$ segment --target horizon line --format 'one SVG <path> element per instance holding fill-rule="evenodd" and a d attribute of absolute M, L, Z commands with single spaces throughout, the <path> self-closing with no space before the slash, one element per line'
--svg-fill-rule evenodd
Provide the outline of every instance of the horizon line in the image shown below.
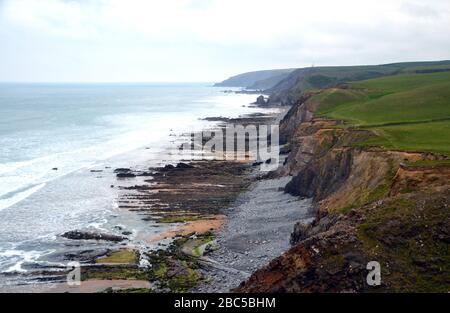
<path fill-rule="evenodd" d="M 0 81 L 0 84 L 189 84 L 187 83 L 196 84 L 213 84 L 217 81 Z"/>

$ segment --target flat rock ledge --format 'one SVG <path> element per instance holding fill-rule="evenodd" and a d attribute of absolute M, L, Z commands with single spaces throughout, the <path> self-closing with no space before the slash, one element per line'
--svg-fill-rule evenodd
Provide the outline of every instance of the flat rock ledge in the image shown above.
<path fill-rule="evenodd" d="M 77 240 L 101 240 L 105 241 L 118 242 L 126 240 L 128 238 L 117 235 L 104 233 L 86 232 L 77 230 L 73 230 L 75 231 L 69 231 L 61 235 L 63 237 L 68 239 Z"/>

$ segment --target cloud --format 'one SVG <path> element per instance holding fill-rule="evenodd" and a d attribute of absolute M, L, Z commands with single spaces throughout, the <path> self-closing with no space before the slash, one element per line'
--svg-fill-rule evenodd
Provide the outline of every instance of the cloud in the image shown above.
<path fill-rule="evenodd" d="M 45 62 L 45 50 L 52 49 L 53 61 L 63 63 L 72 57 L 71 52 L 77 51 L 79 64 L 94 66 L 88 79 L 98 79 L 119 76 L 129 79 L 157 79 L 162 76 L 175 80 L 189 76 L 189 72 L 198 79 L 208 79 L 214 70 L 217 76 L 228 75 L 232 72 L 263 68 L 304 66 L 313 63 L 320 65 L 363 63 L 378 63 L 419 59 L 448 58 L 450 43 L 447 33 L 450 28 L 450 1 L 431 0 L 426 2 L 394 0 L 344 0 L 340 1 L 328 0 L 303 1 L 295 0 L 166 0 L 5 0 L 0 11 L 0 25 L 4 29 L 0 34 L 0 44 L 20 49 L 16 43 L 22 38 L 24 42 L 39 41 L 41 53 Z M 114 64 L 114 75 L 100 73 L 106 68 L 95 70 L 96 64 L 103 64 L 105 60 L 120 60 L 120 64 Z M 139 72 L 137 64 L 141 64 L 147 72 Z M 84 79 L 80 73 L 72 73 L 79 79 Z M 13 55 L 12 48 L 2 53 Z M 18 56 L 25 56 L 27 52 L 21 51 Z M 6 36 L 8 32 L 16 36 Z M 56 71 L 52 76 L 58 78 Z M 159 72 L 164 67 L 165 73 Z"/>
<path fill-rule="evenodd" d="M 424 5 L 422 1 L 418 2 L 419 1 L 408 1 L 410 2 L 406 2 L 402 3 L 401 9 L 407 14 L 408 14 L 415 18 L 434 18 L 439 17 L 440 13 L 440 12 L 433 8 L 426 5 Z"/>

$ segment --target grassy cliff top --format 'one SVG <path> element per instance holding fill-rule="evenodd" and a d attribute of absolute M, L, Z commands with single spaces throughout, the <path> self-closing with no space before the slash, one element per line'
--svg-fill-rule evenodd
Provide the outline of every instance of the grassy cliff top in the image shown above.
<path fill-rule="evenodd" d="M 331 88 L 339 84 L 351 81 L 359 81 L 388 76 L 417 73 L 418 74 L 448 72 L 450 71 L 450 61 L 415 62 L 396 63 L 377 65 L 349 66 L 332 66 L 304 68 L 298 69 L 290 73 L 287 77 L 271 88 L 265 91 L 271 94 L 271 98 L 274 103 L 294 104 L 297 98 L 306 92 L 313 89 Z"/>
<path fill-rule="evenodd" d="M 432 152 L 450 155 L 450 92 L 450 71 L 432 72 L 425 67 L 420 69 L 420 73 L 416 70 L 412 73 L 401 74 L 379 78 L 349 83 L 341 88 L 332 88 L 321 90 L 308 101 L 316 103 L 316 115 L 347 121 L 346 126 L 362 127 L 371 129 L 379 136 L 362 144 L 380 146 L 388 149 Z"/>

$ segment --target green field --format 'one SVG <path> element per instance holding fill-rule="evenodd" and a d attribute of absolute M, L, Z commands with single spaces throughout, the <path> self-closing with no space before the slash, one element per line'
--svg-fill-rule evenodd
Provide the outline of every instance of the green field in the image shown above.
<path fill-rule="evenodd" d="M 349 83 L 348 88 L 338 88 L 324 89 L 309 100 L 319 103 L 316 113 L 318 115 L 346 121 L 348 126 L 372 129 L 379 136 L 362 144 L 365 145 L 374 145 L 397 150 L 420 151 L 435 152 L 450 155 L 450 72 L 442 72 L 419 74 L 401 74 L 374 79 Z"/>
<path fill-rule="evenodd" d="M 268 90 L 272 95 L 274 101 L 280 100 L 284 103 L 293 104 L 298 97 L 302 96 L 304 92 L 317 89 L 331 88 L 350 81 L 355 82 L 389 76 L 407 74 L 419 74 L 439 72 L 450 72 L 450 60 L 445 61 L 423 62 L 407 62 L 376 65 L 354 66 L 332 66 L 304 68 L 298 69 L 292 72 L 284 79 Z"/>

